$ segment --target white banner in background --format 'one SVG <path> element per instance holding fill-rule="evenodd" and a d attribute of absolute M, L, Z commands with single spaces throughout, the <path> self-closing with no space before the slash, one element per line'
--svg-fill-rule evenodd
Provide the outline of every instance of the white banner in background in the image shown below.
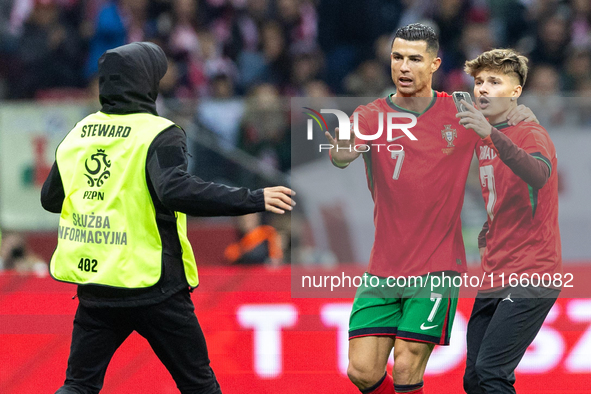
<path fill-rule="evenodd" d="M 40 205 L 40 195 L 41 187 L 49 172 L 55 157 L 55 150 L 60 142 L 79 120 L 88 114 L 87 108 L 81 105 L 61 104 L 50 105 L 33 103 L 4 104 L 0 108 L 0 226 L 5 229 L 24 231 L 57 229 L 58 216 L 45 211 Z"/>

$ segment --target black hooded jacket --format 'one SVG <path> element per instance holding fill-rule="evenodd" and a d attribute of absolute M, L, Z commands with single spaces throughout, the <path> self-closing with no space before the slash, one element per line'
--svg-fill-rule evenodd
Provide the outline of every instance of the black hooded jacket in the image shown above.
<path fill-rule="evenodd" d="M 246 214 L 265 210 L 264 198 L 262 188 L 253 192 L 245 188 L 234 188 L 204 181 L 187 173 L 186 136 L 181 128 L 172 126 L 159 134 L 149 147 L 146 164 L 146 175 L 149 191 L 155 206 L 158 229 L 162 240 L 162 276 L 156 285 L 143 289 L 125 289 L 94 285 L 79 285 L 77 293 L 82 304 L 89 307 L 126 307 L 155 304 L 184 289 L 190 288 L 184 274 L 181 248 L 176 227 L 174 211 L 182 212 L 193 216 L 229 216 Z M 162 49 L 153 43 L 141 42 L 125 45 L 105 52 L 99 60 L 99 97 L 103 112 L 109 114 L 150 113 L 157 116 L 156 104 L 159 82 L 167 71 L 167 59 Z M 46 210 L 60 214 L 65 195 L 58 166 L 54 163 L 50 173 L 42 188 L 41 203 Z M 192 245 L 196 249 L 202 245 Z"/>

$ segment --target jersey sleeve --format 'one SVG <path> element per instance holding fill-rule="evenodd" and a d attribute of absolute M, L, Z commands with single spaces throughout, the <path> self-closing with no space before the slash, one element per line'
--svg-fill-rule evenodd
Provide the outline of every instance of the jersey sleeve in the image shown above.
<path fill-rule="evenodd" d="M 489 224 L 488 220 L 486 221 L 485 221 L 481 230 L 479 233 L 477 240 L 478 242 L 478 247 L 479 249 L 487 246 L 486 241 L 486 236 L 489 230 Z"/>
<path fill-rule="evenodd" d="M 260 189 L 253 191 L 246 188 L 237 188 L 211 182 L 206 182 L 195 176 L 190 175 L 187 171 L 186 142 L 186 136 L 183 130 L 175 126 L 171 126 L 156 137 L 152 142 L 148 150 L 146 161 L 146 167 L 148 187 L 152 189 L 163 206 L 172 211 L 182 212 L 194 216 L 234 216 L 257 212 L 265 211 L 264 190 Z"/>
<path fill-rule="evenodd" d="M 490 146 L 499 156 L 499 157 L 513 172 L 534 189 L 538 189 L 542 188 L 550 177 L 551 167 L 548 167 L 542 160 L 538 160 L 533 154 L 529 154 L 523 147 L 523 142 L 527 137 L 528 130 L 524 130 L 523 137 L 519 138 L 515 142 L 500 131 L 492 126 L 491 134 L 481 141 Z"/>
<path fill-rule="evenodd" d="M 536 124 L 535 126 L 528 127 L 527 131 L 524 135 L 522 140 L 520 141 L 519 146 L 526 152 L 537 159 L 545 163 L 548 167 L 551 174 L 552 170 L 552 159 L 554 155 L 552 154 L 551 145 L 547 131 L 542 127 Z"/>

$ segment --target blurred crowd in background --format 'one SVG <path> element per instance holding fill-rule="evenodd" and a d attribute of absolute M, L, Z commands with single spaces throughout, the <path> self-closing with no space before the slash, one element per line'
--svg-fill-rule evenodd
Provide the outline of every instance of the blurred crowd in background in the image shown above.
<path fill-rule="evenodd" d="M 97 60 L 104 51 L 129 42 L 146 40 L 158 43 L 169 56 L 169 70 L 161 85 L 162 108 L 165 116 L 171 112 L 199 122 L 212 132 L 225 150 L 237 147 L 282 172 L 290 170 L 288 122 L 275 121 L 272 126 L 258 121 L 260 112 L 284 109 L 279 97 L 347 95 L 373 97 L 393 92 L 390 74 L 390 45 L 393 34 L 399 26 L 418 21 L 431 23 L 439 33 L 443 63 L 435 78 L 434 88 L 446 91 L 471 90 L 471 78 L 463 72 L 463 62 L 493 47 L 515 47 L 530 58 L 531 73 L 526 86 L 527 95 L 549 97 L 562 95 L 591 96 L 591 2 L 584 0 L 366 0 L 361 2 L 352 0 L 9 0 L 0 0 L 0 99 L 48 99 L 66 97 L 96 97 Z M 560 111 L 552 111 L 541 120 L 555 123 L 562 121 Z"/>
<path fill-rule="evenodd" d="M 169 64 L 168 72 L 162 81 L 159 108 L 161 115 L 171 118 L 199 137 L 190 147 L 193 158 L 191 171 L 205 179 L 252 187 L 260 187 L 279 182 L 287 182 L 291 165 L 289 96 L 325 97 L 340 95 L 378 97 L 395 91 L 390 75 L 390 47 L 393 35 L 398 27 L 419 21 L 434 26 L 440 36 L 442 67 L 435 75 L 434 86 L 438 91 L 472 90 L 472 79 L 463 72 L 464 61 L 494 47 L 514 47 L 530 58 L 530 72 L 522 102 L 533 109 L 543 125 L 549 127 L 570 122 L 591 125 L 591 106 L 580 108 L 572 114 L 565 112 L 564 96 L 591 97 L 591 0 L 188 0 L 0 0 L 0 99 L 92 99 L 97 106 L 97 60 L 105 50 L 134 41 L 154 41 L 166 51 Z"/>
<path fill-rule="evenodd" d="M 282 96 L 335 95 L 380 96 L 389 85 L 389 51 L 392 35 L 399 26 L 418 21 L 429 21 L 437 28 L 440 38 L 443 67 L 437 75 L 436 88 L 449 91 L 464 87 L 470 82 L 462 71 L 464 61 L 492 47 L 514 47 L 529 56 L 533 67 L 530 90 L 542 91 L 549 90 L 587 94 L 591 88 L 591 3 L 587 0 L 367 0 L 362 3 L 352 0 L 17 0 L 0 0 L 0 36 L 2 97 L 10 99 L 45 97 L 54 88 L 84 88 L 93 82 L 99 56 L 107 49 L 134 41 L 150 40 L 162 46 L 169 57 L 170 74 L 161 87 L 164 98 L 222 98 L 253 95 L 260 84 L 268 83 Z"/>

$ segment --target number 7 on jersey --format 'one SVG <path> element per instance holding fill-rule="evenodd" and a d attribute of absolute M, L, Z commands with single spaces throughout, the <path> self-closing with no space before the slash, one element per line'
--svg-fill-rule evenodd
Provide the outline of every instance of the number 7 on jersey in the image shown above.
<path fill-rule="evenodd" d="M 405 150 L 400 150 L 402 151 L 392 151 L 391 154 L 391 158 L 397 161 L 394 169 L 393 177 L 392 178 L 396 181 L 399 177 L 401 169 L 404 160 L 405 154 Z"/>
<path fill-rule="evenodd" d="M 493 172 L 493 165 L 488 165 L 486 166 L 480 167 L 480 179 L 482 187 L 488 189 L 488 196 L 486 204 L 487 213 L 491 221 L 494 219 L 494 208 L 496 200 L 496 193 L 495 180 Z"/>

